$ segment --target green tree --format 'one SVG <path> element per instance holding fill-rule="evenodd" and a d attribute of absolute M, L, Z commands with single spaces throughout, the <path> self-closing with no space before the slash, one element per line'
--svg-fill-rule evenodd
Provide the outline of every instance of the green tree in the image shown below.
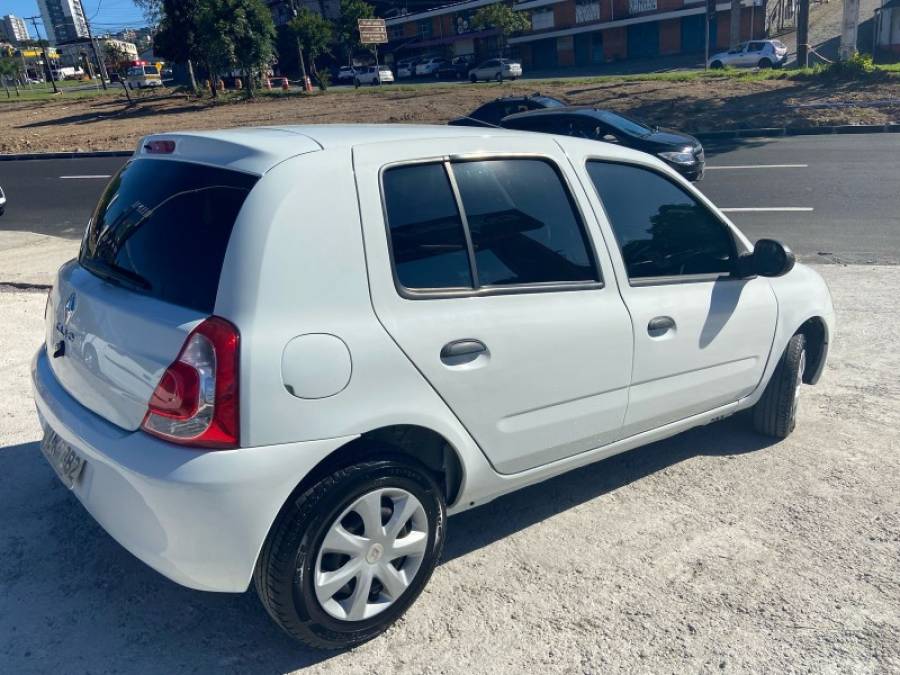
<path fill-rule="evenodd" d="M 234 33 L 232 29 L 232 3 L 228 0 L 200 0 L 196 20 L 196 48 L 198 57 L 205 66 L 208 74 L 212 97 L 217 97 L 217 82 L 222 73 L 230 69 L 236 63 Z"/>
<path fill-rule="evenodd" d="M 299 49 L 306 53 L 306 57 L 310 64 L 312 73 L 322 90 L 327 89 L 327 77 L 319 73 L 317 66 L 317 58 L 326 52 L 333 38 L 332 24 L 321 15 L 307 8 L 301 8 L 290 22 L 289 27 L 296 39 Z"/>
<path fill-rule="evenodd" d="M 481 30 L 495 28 L 499 31 L 500 43 L 500 54 L 503 55 L 509 35 L 529 29 L 530 27 L 530 18 L 523 12 L 515 11 L 508 5 L 499 2 L 489 5 L 483 6 L 473 15 L 471 23 L 477 29 Z"/>
<path fill-rule="evenodd" d="M 11 79 L 17 96 L 20 96 L 18 85 L 18 80 L 22 70 L 20 61 L 12 56 L 4 53 L 0 58 L 0 79 L 2 79 L 4 88 L 8 98 L 11 98 L 8 84 Z"/>
<path fill-rule="evenodd" d="M 272 61 L 274 54 L 273 44 L 275 37 L 275 29 L 270 10 L 262 0 L 231 0 L 225 4 L 233 4 L 231 31 L 235 62 L 245 74 L 245 86 L 249 97 L 254 97 L 253 84 L 254 76 L 258 75 L 260 71 L 267 68 Z"/>
<path fill-rule="evenodd" d="M 340 18 L 336 21 L 335 44 L 341 55 L 346 57 L 348 65 L 352 65 L 352 57 L 355 51 L 361 47 L 358 28 L 358 19 L 375 18 L 374 7 L 363 0 L 340 0 Z"/>
<path fill-rule="evenodd" d="M 188 71 L 192 91 L 196 93 L 198 89 L 193 64 L 203 60 L 203 51 L 199 42 L 198 18 L 204 0 L 147 0 L 146 4 L 141 5 L 148 15 L 159 17 L 158 29 L 154 36 L 154 51 L 161 56 L 176 63 L 184 65 Z"/>
<path fill-rule="evenodd" d="M 127 98 L 130 104 L 131 100 L 129 90 L 126 84 L 126 73 L 130 58 L 128 54 L 113 42 L 108 42 L 104 44 L 102 57 L 106 61 L 107 72 L 111 71 L 117 73 L 119 82 L 122 86 Z"/>

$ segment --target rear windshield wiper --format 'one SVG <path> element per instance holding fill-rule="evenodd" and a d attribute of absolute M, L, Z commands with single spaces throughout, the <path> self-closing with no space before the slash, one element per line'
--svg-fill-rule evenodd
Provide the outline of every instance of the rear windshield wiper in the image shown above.
<path fill-rule="evenodd" d="M 104 261 L 87 258 L 82 258 L 79 262 L 84 267 L 98 276 L 117 285 L 125 285 L 138 288 L 145 291 L 151 290 L 152 284 L 145 278 L 139 274 L 111 264 Z"/>

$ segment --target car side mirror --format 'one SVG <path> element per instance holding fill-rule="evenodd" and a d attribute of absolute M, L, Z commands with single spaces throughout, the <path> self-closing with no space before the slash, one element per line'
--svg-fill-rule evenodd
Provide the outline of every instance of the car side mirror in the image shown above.
<path fill-rule="evenodd" d="M 765 277 L 780 277 L 791 271 L 795 264 L 795 257 L 791 249 L 778 241 L 770 239 L 760 239 L 755 243 L 753 253 L 742 257 L 743 267 L 748 276 L 753 274 Z"/>

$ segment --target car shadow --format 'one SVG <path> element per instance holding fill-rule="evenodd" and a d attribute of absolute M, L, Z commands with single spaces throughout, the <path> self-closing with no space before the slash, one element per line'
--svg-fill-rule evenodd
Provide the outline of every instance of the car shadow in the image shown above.
<path fill-rule="evenodd" d="M 265 613 L 252 589 L 242 594 L 203 593 L 184 588 L 162 577 L 128 553 L 100 528 L 59 481 L 41 456 L 37 441 L 0 448 L 0 519 L 6 531 L 0 535 L 0 657 L 0 670 L 11 672 L 59 670 L 93 672 L 132 671 L 169 674 L 207 671 L 284 673 L 319 663 L 341 652 L 308 651 L 280 632 Z M 771 441 L 747 431 L 743 420 L 731 419 L 686 433 L 561 475 L 451 518 L 442 563 L 453 560 L 675 464 L 701 455 L 739 455 L 766 447 Z"/>

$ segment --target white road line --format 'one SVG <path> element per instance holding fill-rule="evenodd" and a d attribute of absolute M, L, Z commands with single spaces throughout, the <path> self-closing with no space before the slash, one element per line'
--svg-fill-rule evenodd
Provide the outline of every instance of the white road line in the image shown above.
<path fill-rule="evenodd" d="M 808 164 L 769 164 L 765 165 L 727 165 L 711 166 L 707 165 L 704 169 L 708 170 L 735 170 L 758 169 L 769 169 L 792 168 L 808 168 Z"/>
<path fill-rule="evenodd" d="M 101 179 L 108 178 L 112 175 L 106 174 L 100 174 L 96 175 L 66 175 L 58 177 L 61 179 Z"/>
<path fill-rule="evenodd" d="M 814 207 L 732 207 L 730 208 L 721 208 L 720 211 L 728 213 L 741 213 L 745 212 L 749 213 L 754 212 L 812 212 Z"/>

